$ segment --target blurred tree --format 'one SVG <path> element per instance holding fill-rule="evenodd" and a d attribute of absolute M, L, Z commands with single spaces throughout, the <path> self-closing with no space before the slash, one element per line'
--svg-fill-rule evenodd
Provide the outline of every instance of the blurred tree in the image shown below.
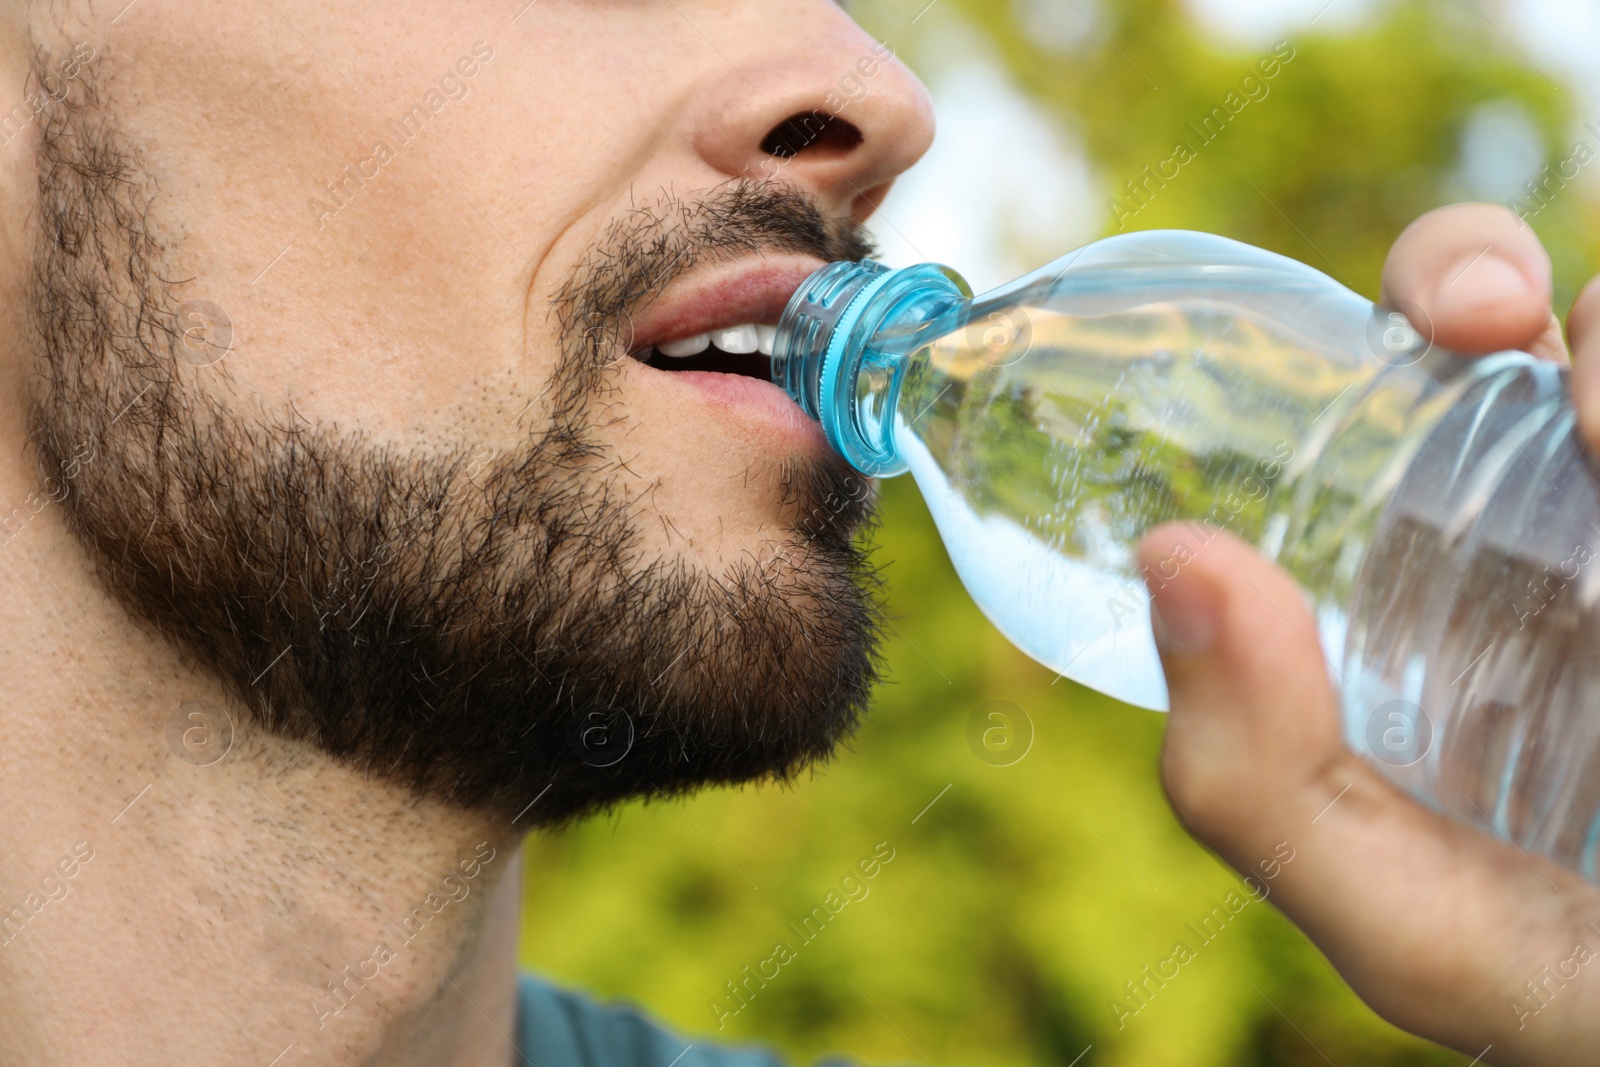
<path fill-rule="evenodd" d="M 1342 36 L 1290 33 L 1278 48 L 1219 44 L 1199 31 L 1179 0 L 1120 0 L 1116 4 L 1069 0 L 941 0 L 986 34 L 1019 86 L 1070 124 L 1108 180 L 1105 230 L 1180 227 L 1221 233 L 1299 258 L 1375 299 L 1384 252 L 1403 227 L 1428 209 L 1459 198 L 1465 130 L 1485 108 L 1509 109 L 1527 121 L 1553 164 L 1569 155 L 1575 126 L 1571 95 L 1530 64 L 1489 19 L 1493 4 L 1463 6 L 1443 0 L 1396 0 L 1372 23 Z M 1593 201 L 1574 190 L 1558 189 L 1532 221 L 1560 266 L 1562 296 L 1570 297 L 1600 259 L 1600 231 Z M 1037 26 L 1046 7 L 1071 13 L 1088 27 L 1068 55 Z M 888 33 L 898 20 L 890 11 L 919 5 L 880 2 L 870 10 Z M 1520 180 L 1493 198 L 1538 207 Z M 1600 133 L 1581 131 L 1591 148 L 1600 154 Z M 916 63 L 916 37 L 901 52 Z"/>
<path fill-rule="evenodd" d="M 879 555 L 889 587 L 888 672 L 873 718 L 838 760 L 795 786 L 709 792 L 689 802 L 638 804 L 559 836 L 529 839 L 523 961 L 560 979 L 640 1002 L 692 1035 L 775 1043 L 799 1062 L 840 1049 L 866 1062 L 992 1065 L 1422 1065 L 1466 1062 L 1391 1029 L 1362 1006 L 1293 926 L 1265 905 L 1244 901 L 1244 883 L 1186 836 L 1166 807 L 1155 771 L 1163 721 L 1058 680 L 1006 644 L 965 597 L 911 483 L 886 482 Z M 1292 34 L 1281 54 L 1208 38 L 1175 0 L 861 0 L 857 16 L 927 78 L 936 79 L 953 45 L 998 57 L 1014 81 L 1079 139 L 1103 179 L 1103 229 L 1181 227 L 1224 233 L 1304 260 L 1373 297 L 1387 244 L 1415 215 L 1472 189 L 1474 131 L 1524 128 L 1551 162 L 1568 156 L 1574 116 L 1568 94 L 1530 67 L 1480 14 L 1449 2 L 1398 0 L 1354 32 Z M 1560 291 L 1568 297 L 1600 260 L 1596 211 L 1577 184 L 1555 192 L 1532 223 L 1554 252 Z M 816 934 L 802 924 L 882 841 L 894 854 Z M 780 942 L 793 951 L 772 979 L 771 963 Z M 973 166 L 1004 167 L 1006 159 L 974 152 Z M 1539 163 L 1493 195 L 1511 196 Z"/>

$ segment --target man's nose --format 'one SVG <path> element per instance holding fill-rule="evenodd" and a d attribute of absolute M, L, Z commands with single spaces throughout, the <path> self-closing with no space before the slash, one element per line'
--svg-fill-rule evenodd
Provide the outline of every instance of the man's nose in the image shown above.
<path fill-rule="evenodd" d="M 868 36 L 832 4 L 797 3 L 765 7 L 763 11 L 786 12 L 763 19 L 764 27 L 724 55 L 727 62 L 704 83 L 694 102 L 694 148 L 709 165 L 730 176 L 793 181 L 818 197 L 829 214 L 865 219 L 880 203 L 893 179 L 924 154 L 934 134 L 933 106 L 924 87 L 896 58 L 891 47 Z"/>

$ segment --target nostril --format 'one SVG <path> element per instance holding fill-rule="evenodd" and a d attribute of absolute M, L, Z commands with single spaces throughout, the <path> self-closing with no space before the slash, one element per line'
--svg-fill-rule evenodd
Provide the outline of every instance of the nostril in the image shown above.
<path fill-rule="evenodd" d="M 799 113 L 784 120 L 766 135 L 760 146 L 763 152 L 779 158 L 789 158 L 806 151 L 843 154 L 860 146 L 864 140 L 862 132 L 854 124 L 823 111 L 815 110 L 810 112 Z"/>

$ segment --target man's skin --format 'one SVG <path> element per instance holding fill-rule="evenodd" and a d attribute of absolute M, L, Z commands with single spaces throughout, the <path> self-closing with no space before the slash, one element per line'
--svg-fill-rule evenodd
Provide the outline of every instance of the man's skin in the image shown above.
<path fill-rule="evenodd" d="M 182 369 L 239 413 L 294 405 L 306 421 L 356 426 L 380 441 L 467 443 L 506 453 L 548 416 L 542 403 L 564 340 L 550 307 L 610 225 L 669 190 L 690 198 L 737 178 L 779 177 L 808 194 L 828 218 L 862 220 L 932 140 L 931 101 L 899 62 L 880 63 L 847 114 L 862 142 L 777 159 L 759 146 L 776 125 L 823 103 L 879 46 L 829 0 L 684 0 L 632 3 L 598 0 L 139 1 L 136 5 L 5 0 L 0 5 L 0 90 L 8 104 L 23 97 L 34 40 L 49 51 L 49 71 L 88 41 L 100 95 L 114 104 L 156 187 L 151 219 L 181 251 L 174 295 L 224 307 L 234 330 L 225 387 L 212 366 Z M 235 692 L 121 608 L 52 501 L 9 527 L 1 555 L 0 671 L 6 679 L 0 763 L 0 901 L 12 908 L 83 841 L 93 855 L 0 951 L 0 1064 L 231 1064 L 304 1063 L 481 1067 L 512 1062 L 519 840 L 551 798 L 516 822 L 539 789 L 473 809 L 364 772 L 243 717 Z M 594 432 L 620 462 L 609 480 L 649 498 L 634 549 L 721 573 L 771 540 L 786 508 L 777 468 L 792 455 L 829 456 L 818 430 L 792 405 L 724 402 L 631 363 L 620 349 L 608 405 Z M 42 487 L 24 408 L 37 380 L 29 290 L 39 214 L 35 145 L 55 103 L 0 150 L 0 337 L 7 339 L 0 407 L 0 499 L 8 510 Z M 494 51 L 418 137 L 341 203 L 321 188 L 370 155 L 375 142 L 480 43 Z M 803 277 L 824 260 L 771 250 L 699 267 L 672 283 L 676 298 L 734 273 L 764 270 Z M 236 733 L 224 759 L 176 758 L 173 738 L 213 725 L 185 719 L 184 703 L 230 710 Z M 391 925 L 481 855 L 493 856 L 404 948 Z M 398 956 L 336 1014 L 315 992 L 364 969 L 382 939 Z M 60 479 L 81 489 L 108 463 L 106 448 Z"/>
<path fill-rule="evenodd" d="M 282 672 L 308 667 L 306 646 L 269 647 L 242 679 L 195 654 L 182 618 L 149 623 L 148 598 L 117 584 L 129 557 L 169 564 L 174 603 L 204 580 L 215 557 L 160 555 L 186 536 L 208 537 L 207 508 L 239 501 L 196 493 L 189 526 L 104 474 L 120 454 L 75 450 L 79 465 L 40 470 L 40 423 L 41 343 L 71 338 L 75 319 L 41 330 L 40 302 L 78 314 L 94 306 L 79 274 L 39 276 L 40 256 L 107 272 L 125 259 L 87 255 L 85 241 L 140 224 L 174 254 L 141 290 L 224 310 L 232 332 L 220 365 L 178 367 L 180 381 L 245 423 L 293 409 L 304 426 L 357 427 L 376 443 L 427 453 L 512 453 L 559 415 L 547 398 L 576 328 L 551 314 L 612 228 L 669 191 L 693 203 L 732 181 L 781 179 L 835 223 L 862 221 L 932 139 L 930 101 L 910 74 L 825 0 L 439 0 L 423 3 L 0 0 L 0 98 L 8 103 L 85 44 L 93 72 L 71 75 L 66 100 L 91 81 L 120 122 L 121 141 L 102 143 L 54 102 L 0 146 L 0 337 L 11 338 L 0 395 L 0 502 L 13 519 L 1 547 L 0 671 L 6 679 L 0 776 L 0 1064 L 304 1063 L 477 1066 L 512 1062 L 519 836 L 531 825 L 609 803 L 604 775 L 572 778 L 536 748 L 498 784 L 446 749 L 413 766 L 415 737 L 330 753 L 328 735 L 294 718 Z M 1294 814 L 1355 782 L 1284 872 L 1276 896 L 1381 1012 L 1442 1042 L 1525 1052 L 1520 1063 L 1573 1062 L 1592 998 L 1578 989 L 1517 1036 L 1495 1022 L 1502 998 L 1565 947 L 1592 891 L 1557 870 L 1555 892 L 1506 848 L 1427 817 L 1342 754 L 1320 664 L 1237 590 L 1249 570 L 1285 614 L 1300 610 L 1286 581 L 1221 539 L 1158 598 L 1166 629 L 1174 708 L 1164 773 L 1179 813 L 1230 861 L 1246 867 Z M 641 518 L 627 557 L 726 578 L 792 530 L 793 457 L 826 474 L 830 459 L 817 431 L 791 409 L 650 373 L 614 343 L 589 443 L 611 460 L 604 474 Z M 1443 343 L 1471 351 L 1560 341 L 1548 314 L 1548 264 L 1502 212 L 1470 207 L 1466 217 L 1425 219 L 1396 245 L 1387 284 L 1431 310 Z M 822 260 L 777 240 L 708 258 L 623 310 L 648 316 L 744 277 L 800 277 Z M 470 84 L 391 160 L 368 166 L 381 127 L 472 55 Z M 41 202 L 40 145 L 66 127 L 63 179 L 102 179 L 121 218 Z M 843 87 L 853 136 L 827 137 L 780 157 L 761 145 L 788 118 L 822 108 Z M 1489 242 L 1529 278 L 1525 293 L 1506 290 L 1490 257 L 1473 269 L 1494 283 L 1485 301 L 1429 291 Z M 787 773 L 848 727 L 848 699 L 834 727 L 715 779 Z M 140 393 L 93 425 L 99 435 L 148 424 Z M 95 151 L 109 144 L 136 150 L 147 198 Z M 731 727 L 679 717 L 655 731 L 690 743 Z M 146 321 L 135 302 L 105 312 L 128 331 L 100 339 L 112 353 Z M 690 694 L 712 692 L 674 661 L 646 674 Z M 752 745 L 795 709 L 776 703 L 746 727 Z M 636 568 L 571 594 L 579 615 Z M 576 653 L 548 661 L 530 641 L 530 672 L 586 666 Z M 105 518 L 149 513 L 153 519 L 107 540 Z M 312 993 L 372 968 L 335 1001 Z M 1197 651 L 1208 601 L 1214 651 Z M 275 497 L 259 502 L 268 516 L 294 513 Z M 395 930 L 427 901 L 425 926 Z M 4 928 L 4 912 L 31 899 L 20 922 Z M 790 598 L 823 611 L 815 589 Z M 374 964 L 377 939 L 395 950 Z"/>

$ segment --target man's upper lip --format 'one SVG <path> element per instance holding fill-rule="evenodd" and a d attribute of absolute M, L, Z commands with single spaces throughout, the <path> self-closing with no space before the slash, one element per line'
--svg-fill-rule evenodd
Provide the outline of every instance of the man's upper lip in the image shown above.
<path fill-rule="evenodd" d="M 632 337 L 627 340 L 628 351 L 639 351 L 658 344 L 749 323 L 776 325 L 787 303 L 806 278 L 827 264 L 815 257 L 787 254 L 737 260 L 693 271 L 670 283 L 633 321 Z"/>

